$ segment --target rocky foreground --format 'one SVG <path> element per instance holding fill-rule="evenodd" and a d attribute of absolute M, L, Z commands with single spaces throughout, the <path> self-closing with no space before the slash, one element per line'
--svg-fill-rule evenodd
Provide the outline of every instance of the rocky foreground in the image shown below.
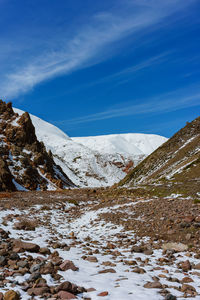
<path fill-rule="evenodd" d="M 71 190 L 56 192 L 30 192 L 0 193 L 0 299 L 8 300 L 29 299 L 103 299 L 107 300 L 138 299 L 161 299 L 172 300 L 181 298 L 194 299 L 199 299 L 200 295 L 199 281 L 200 277 L 200 252 L 199 248 L 200 218 L 200 207 L 197 200 L 186 199 L 176 195 L 164 199 L 143 197 L 129 195 L 125 197 L 119 194 L 108 195 L 104 190 Z"/>

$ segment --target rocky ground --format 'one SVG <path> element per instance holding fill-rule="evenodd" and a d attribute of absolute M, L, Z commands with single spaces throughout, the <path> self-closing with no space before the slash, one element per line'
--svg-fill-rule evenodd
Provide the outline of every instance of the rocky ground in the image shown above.
<path fill-rule="evenodd" d="M 185 298 L 190 299 L 200 299 L 200 238 L 200 208 L 199 201 L 173 194 L 166 198 L 151 197 L 132 194 L 125 195 L 104 190 L 91 190 L 69 190 L 57 192 L 28 192 L 0 193 L 0 299 L 10 300 L 27 299 L 90 299 L 121 300 L 138 299 L 146 300 L 165 299 L 169 300 Z"/>

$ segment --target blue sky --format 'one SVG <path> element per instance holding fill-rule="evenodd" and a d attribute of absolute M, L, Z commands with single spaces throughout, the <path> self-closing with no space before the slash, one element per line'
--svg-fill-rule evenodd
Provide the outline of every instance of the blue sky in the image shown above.
<path fill-rule="evenodd" d="M 160 134 L 168 137 L 200 114 L 200 0 L 103 0 L 99 1 L 89 0 L 0 0 L 0 98 L 7 101 L 12 101 L 15 107 L 28 111 L 59 127 L 71 136 L 82 136 L 106 134 L 135 132 Z"/>

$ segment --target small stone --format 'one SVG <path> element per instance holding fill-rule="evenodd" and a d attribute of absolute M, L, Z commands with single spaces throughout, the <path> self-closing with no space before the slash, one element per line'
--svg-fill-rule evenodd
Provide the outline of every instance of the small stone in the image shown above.
<path fill-rule="evenodd" d="M 193 279 L 189 277 L 184 277 L 181 281 L 181 283 L 188 283 L 193 282 Z"/>
<path fill-rule="evenodd" d="M 177 298 L 177 297 L 171 294 L 168 294 L 165 298 L 165 300 L 176 300 Z"/>
<path fill-rule="evenodd" d="M 30 282 L 34 281 L 41 277 L 41 274 L 38 272 L 34 273 L 32 273 L 28 279 L 27 281 Z"/>
<path fill-rule="evenodd" d="M 30 296 L 40 296 L 44 294 L 49 292 L 49 288 L 47 286 L 45 287 L 37 287 L 28 289 L 27 292 Z"/>
<path fill-rule="evenodd" d="M 191 265 L 189 261 L 190 260 L 187 260 L 181 263 L 181 267 L 184 272 L 186 272 L 190 270 L 191 270 Z"/>
<path fill-rule="evenodd" d="M 26 260 L 22 260 L 18 262 L 17 261 L 17 266 L 21 268 L 27 267 L 28 266 L 28 262 Z"/>
<path fill-rule="evenodd" d="M 2 267 L 6 265 L 7 264 L 7 260 L 6 257 L 2 256 L 0 256 L 0 266 Z"/>
<path fill-rule="evenodd" d="M 200 263 L 197 264 L 192 268 L 200 270 Z"/>
<path fill-rule="evenodd" d="M 97 261 L 98 263 L 98 259 L 94 256 L 90 256 L 86 258 L 87 261 L 96 263 Z"/>
<path fill-rule="evenodd" d="M 147 255 L 152 255 L 153 253 L 154 252 L 150 249 L 148 249 L 144 251 L 144 254 Z"/>
<path fill-rule="evenodd" d="M 34 273 L 40 270 L 41 266 L 41 264 L 36 264 L 32 265 L 30 269 L 30 273 Z"/>
<path fill-rule="evenodd" d="M 58 292 L 62 290 L 65 291 L 71 292 L 72 290 L 72 286 L 71 282 L 67 281 L 66 281 L 62 283 L 57 287 L 55 288 L 56 292 Z"/>
<path fill-rule="evenodd" d="M 100 293 L 96 296 L 100 296 L 103 297 L 108 295 L 108 293 L 109 292 L 105 291 Z"/>
<path fill-rule="evenodd" d="M 190 240 L 192 235 L 189 233 L 187 234 L 186 235 L 186 240 L 189 241 Z"/>
<path fill-rule="evenodd" d="M 88 294 L 89 292 L 93 292 L 97 290 L 94 288 L 88 288 L 87 290 Z"/>
<path fill-rule="evenodd" d="M 195 219 L 196 222 L 200 222 L 200 216 L 197 216 Z"/>
<path fill-rule="evenodd" d="M 9 235 L 6 231 L 1 228 L 0 229 L 0 235 L 2 239 L 6 239 L 10 236 Z"/>
<path fill-rule="evenodd" d="M 157 282 L 148 282 L 143 286 L 146 288 L 158 288 L 158 289 L 162 288 L 162 286 L 160 282 L 156 281 Z"/>
<path fill-rule="evenodd" d="M 4 296 L 4 300 L 20 300 L 20 296 L 17 292 L 13 290 L 10 290 L 6 292 Z"/>
<path fill-rule="evenodd" d="M 137 267 L 133 269 L 132 272 L 140 274 L 143 274 L 147 272 L 142 268 Z"/>
<path fill-rule="evenodd" d="M 20 258 L 20 256 L 16 253 L 14 252 L 10 254 L 9 259 L 14 260 L 19 260 Z"/>
<path fill-rule="evenodd" d="M 192 286 L 187 284 L 183 284 L 181 288 L 181 291 L 184 292 L 193 291 L 191 292 L 196 292 L 196 289 Z"/>
<path fill-rule="evenodd" d="M 40 251 L 39 252 L 44 255 L 48 255 L 52 252 L 47 248 L 40 248 Z"/>
<path fill-rule="evenodd" d="M 105 269 L 98 272 L 99 274 L 110 273 L 115 273 L 117 272 L 113 269 L 111 268 L 109 269 Z"/>

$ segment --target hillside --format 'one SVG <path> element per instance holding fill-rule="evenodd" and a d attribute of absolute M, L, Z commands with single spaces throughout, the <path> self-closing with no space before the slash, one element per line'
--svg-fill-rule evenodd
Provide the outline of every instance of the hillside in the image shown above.
<path fill-rule="evenodd" d="M 119 181 L 136 165 L 149 154 L 164 142 L 166 138 L 157 135 L 137 134 L 125 134 L 101 136 L 91 137 L 71 138 L 55 126 L 33 115 L 30 115 L 33 123 L 35 127 L 38 140 L 43 142 L 48 150 L 51 150 L 55 162 L 62 167 L 63 170 L 67 175 L 77 186 L 84 187 L 97 187 L 110 186 Z M 17 113 L 21 114 L 24 112 L 18 109 L 14 109 Z"/>
<path fill-rule="evenodd" d="M 28 113 L 24 113 L 20 116 L 13 111 L 11 103 L 6 104 L 6 103 L 0 100 L 0 155 L 1 153 L 0 162 L 0 191 L 19 190 L 46 190 L 69 187 L 74 185 L 70 179 L 65 175 L 60 167 L 55 164 L 50 153 L 48 154 L 43 143 L 39 142 L 35 134 L 35 129 Z"/>
<path fill-rule="evenodd" d="M 144 160 L 125 177 L 119 184 L 119 186 L 125 186 L 129 187 L 137 185 L 154 184 L 171 184 L 169 185 L 177 184 L 175 185 L 182 184 L 183 188 L 192 183 L 193 190 L 199 185 L 200 179 L 200 117 L 199 117 L 190 123 L 187 123 L 185 127 L 180 130 L 166 142 Z"/>

